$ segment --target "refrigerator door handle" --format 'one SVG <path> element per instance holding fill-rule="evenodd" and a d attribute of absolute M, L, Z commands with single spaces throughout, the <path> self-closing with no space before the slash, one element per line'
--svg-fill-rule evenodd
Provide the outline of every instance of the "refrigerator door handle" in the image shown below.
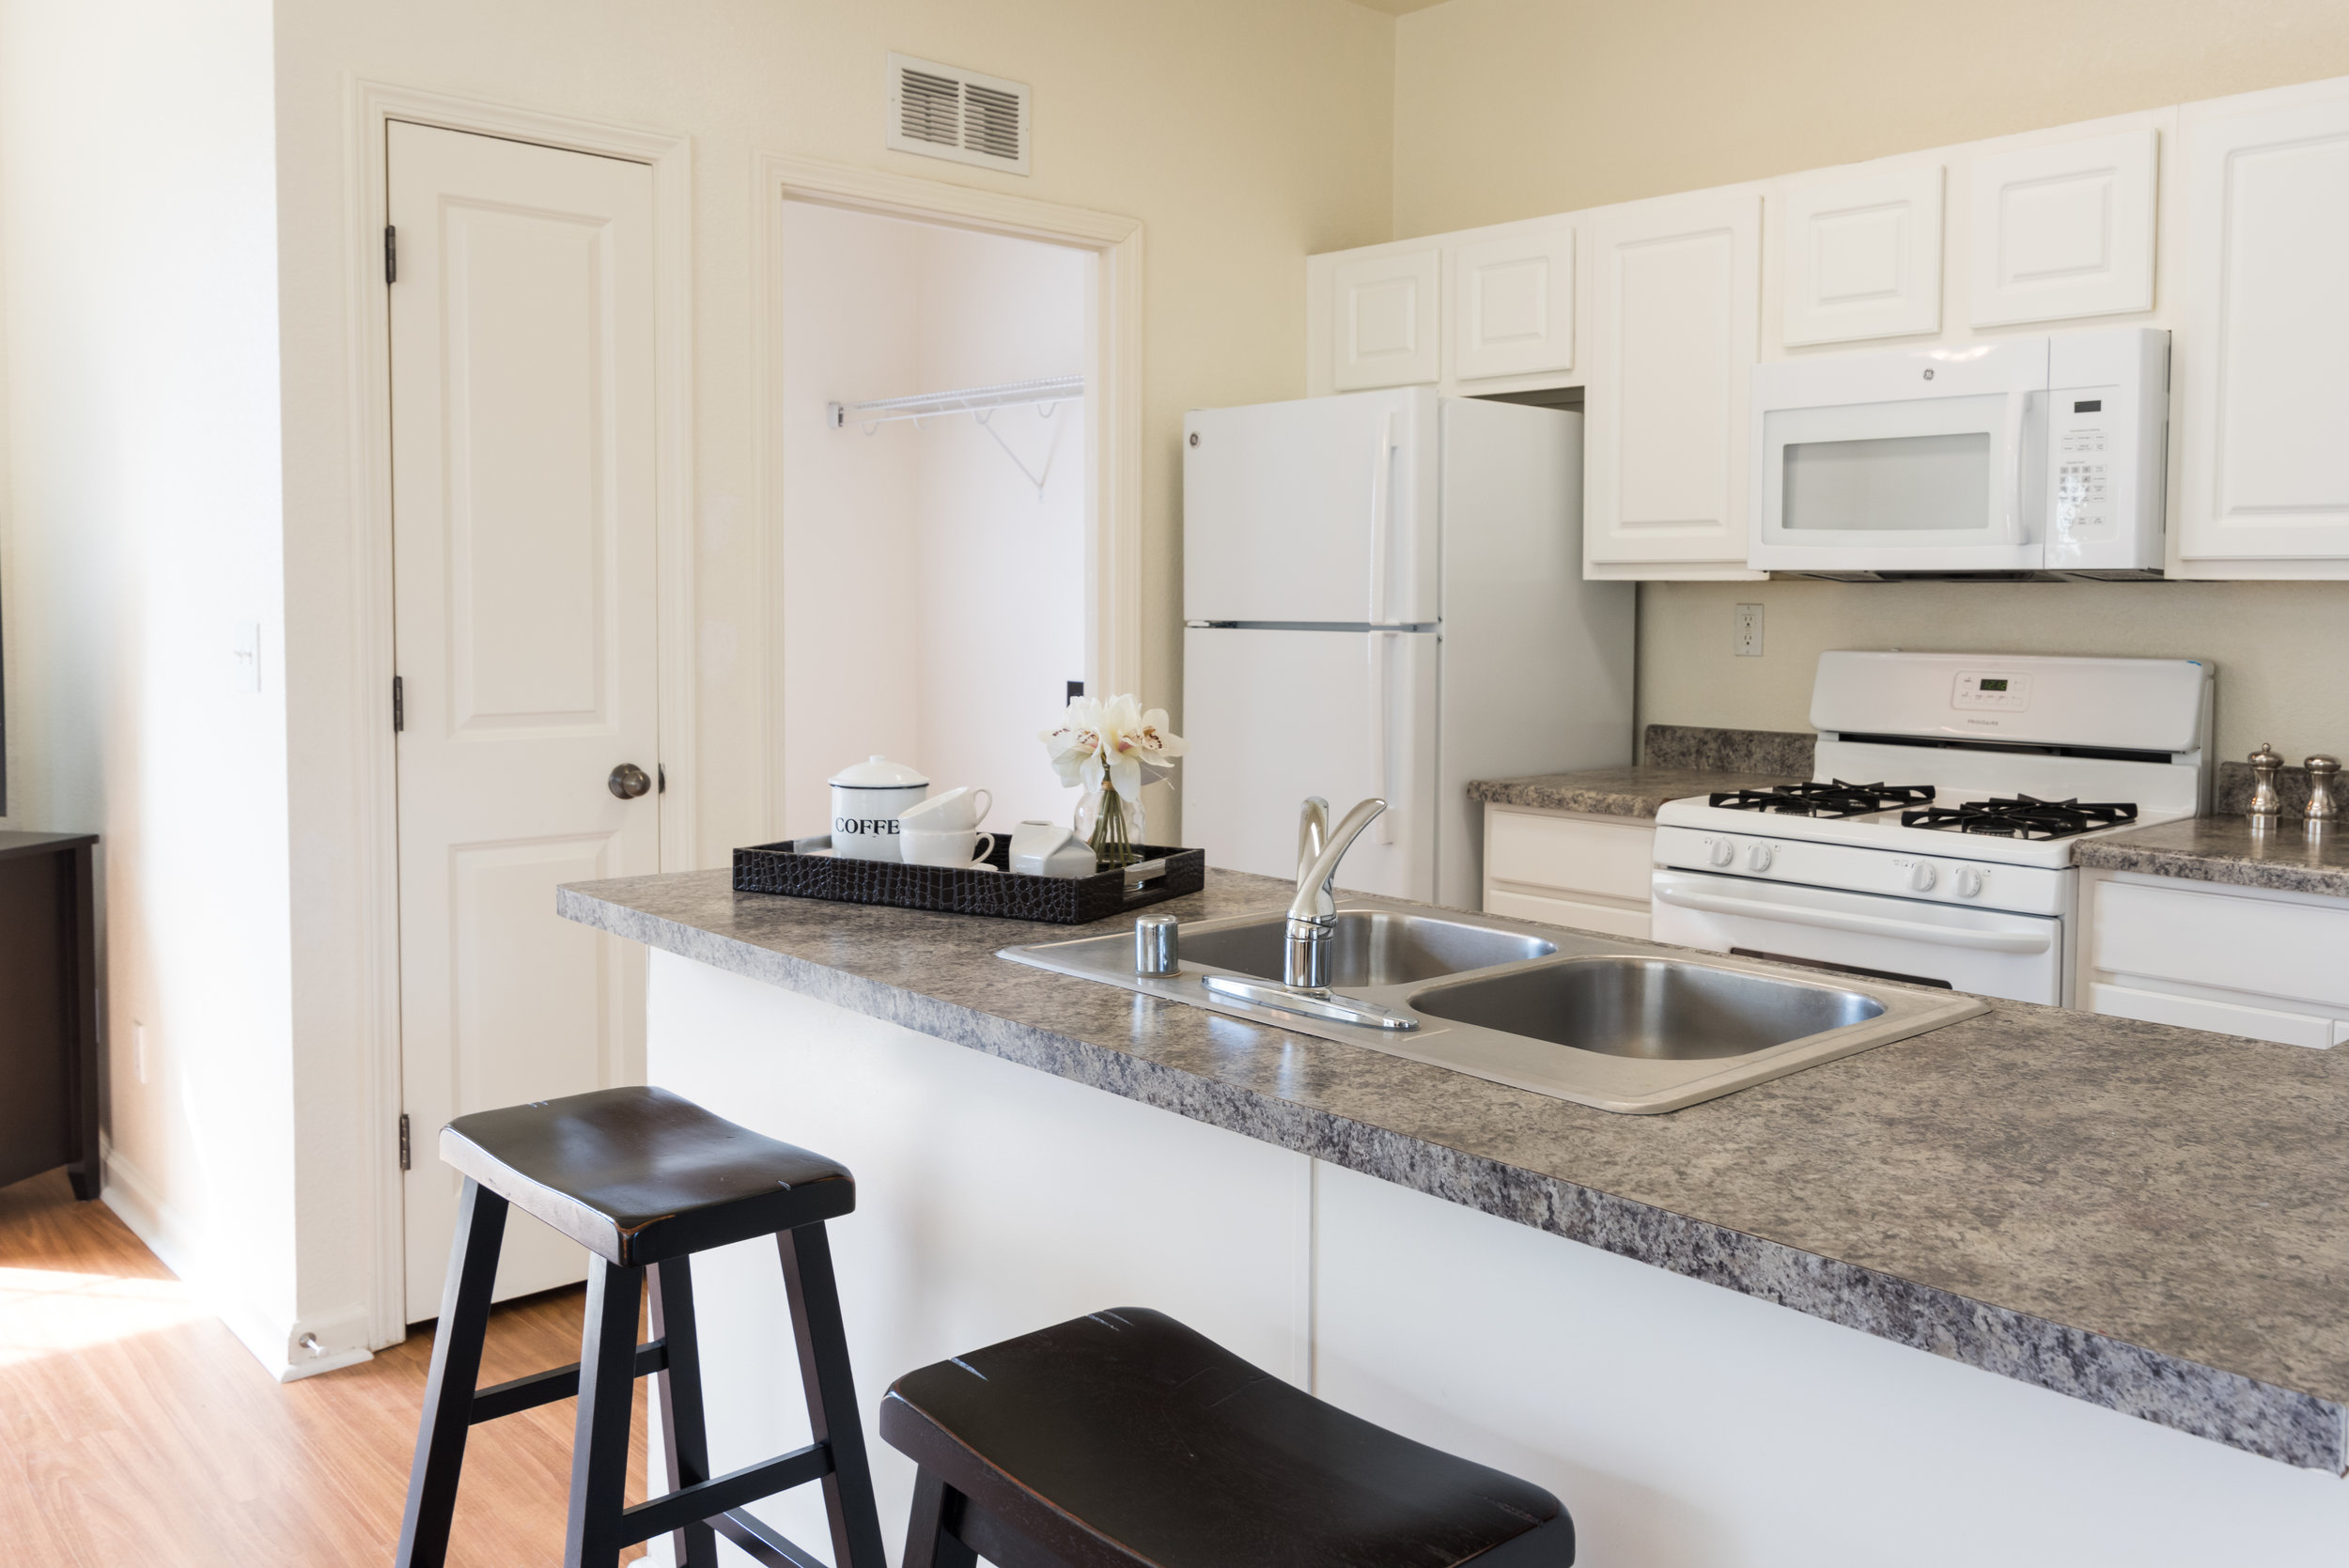
<path fill-rule="evenodd" d="M 1377 844 L 1390 846 L 1395 842 L 1393 822 L 1399 814 L 1393 791 L 1391 766 L 1392 745 L 1392 660 L 1397 632 L 1373 632 L 1369 638 L 1372 764 L 1370 774 L 1378 797 L 1389 802 L 1389 809 L 1379 814 L 1372 828 Z"/>
<path fill-rule="evenodd" d="M 1392 539 L 1392 457 L 1395 447 L 1394 411 L 1387 411 L 1382 417 L 1370 487 L 1369 580 L 1369 600 L 1366 619 L 1373 625 L 1389 620 L 1390 601 L 1388 559 Z"/>

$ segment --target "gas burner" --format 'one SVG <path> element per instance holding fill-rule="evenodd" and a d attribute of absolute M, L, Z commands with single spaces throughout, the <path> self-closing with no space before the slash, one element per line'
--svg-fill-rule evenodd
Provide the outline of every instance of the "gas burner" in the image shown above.
<path fill-rule="evenodd" d="M 1758 790 L 1719 792 L 1708 795 L 1708 804 L 1728 809 L 1816 817 L 1847 817 L 1902 807 L 1921 806 L 1935 799 L 1933 786 L 1889 786 L 1882 784 L 1854 784 L 1837 779 L 1831 783 L 1810 782 Z"/>
<path fill-rule="evenodd" d="M 1934 807 L 1903 813 L 1902 825 L 2038 841 L 2058 839 L 2135 821 L 2139 810 L 2134 803 L 2082 803 L 2075 800 L 2046 801 L 2026 795 L 1967 802 L 1956 807 Z"/>

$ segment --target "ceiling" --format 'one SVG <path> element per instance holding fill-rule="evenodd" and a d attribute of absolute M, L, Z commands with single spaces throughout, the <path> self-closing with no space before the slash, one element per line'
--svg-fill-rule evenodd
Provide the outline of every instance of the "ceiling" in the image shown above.
<path fill-rule="evenodd" d="M 1444 0 L 1354 0 L 1355 3 L 1386 14 L 1399 16 L 1444 3 Z"/>

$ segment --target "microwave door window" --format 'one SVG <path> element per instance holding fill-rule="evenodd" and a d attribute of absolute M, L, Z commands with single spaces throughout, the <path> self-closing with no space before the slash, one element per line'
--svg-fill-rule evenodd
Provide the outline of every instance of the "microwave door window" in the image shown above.
<path fill-rule="evenodd" d="M 1860 439 L 1789 442 L 1783 447 L 1781 526 L 1788 531 L 1841 534 L 1988 533 L 1994 457 L 1990 432 L 1975 430 Z"/>

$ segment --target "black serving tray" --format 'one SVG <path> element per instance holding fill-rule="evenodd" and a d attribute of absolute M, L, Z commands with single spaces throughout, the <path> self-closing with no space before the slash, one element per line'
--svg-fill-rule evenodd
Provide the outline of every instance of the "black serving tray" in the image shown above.
<path fill-rule="evenodd" d="M 1091 923 L 1203 889 L 1205 880 L 1204 849 L 1138 846 L 1143 859 L 1132 866 L 1075 878 L 1015 874 L 1009 871 L 1009 834 L 998 834 L 989 855 L 973 868 L 940 867 L 832 856 L 829 834 L 735 849 L 732 862 L 735 891 L 1068 924 Z M 980 863 L 995 866 L 994 872 L 974 869 Z"/>

